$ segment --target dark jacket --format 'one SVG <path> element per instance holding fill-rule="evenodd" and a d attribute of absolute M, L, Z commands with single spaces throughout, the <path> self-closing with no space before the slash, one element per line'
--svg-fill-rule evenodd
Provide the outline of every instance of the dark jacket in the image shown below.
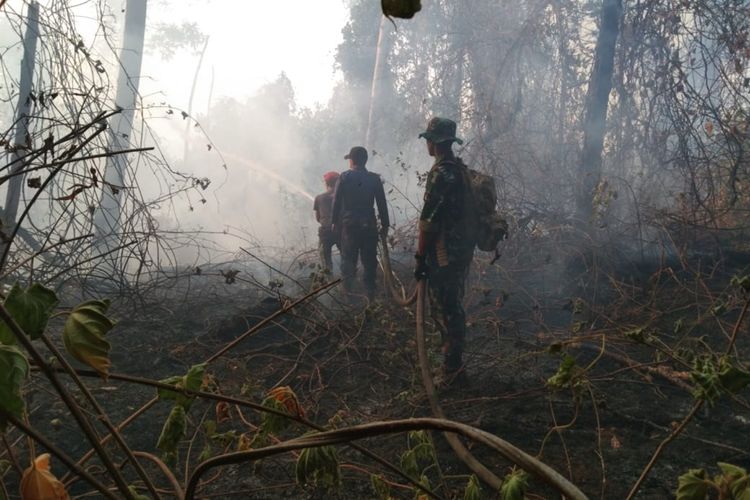
<path fill-rule="evenodd" d="M 335 187 L 332 212 L 333 223 L 337 225 L 346 224 L 352 224 L 375 227 L 376 221 L 375 217 L 374 204 L 377 204 L 379 218 L 383 227 L 389 227 L 389 215 L 382 181 L 379 175 L 369 172 L 364 166 L 355 169 L 351 169 L 341 174 Z"/>

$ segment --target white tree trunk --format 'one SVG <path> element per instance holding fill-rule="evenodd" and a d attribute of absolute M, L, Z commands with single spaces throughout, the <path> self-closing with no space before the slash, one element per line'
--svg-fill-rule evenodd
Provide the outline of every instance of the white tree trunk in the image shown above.
<path fill-rule="evenodd" d="M 138 91 L 143 52 L 147 6 L 147 0 L 127 0 L 122 47 L 119 60 L 120 64 L 115 103 L 122 111 L 110 121 L 110 151 L 117 151 L 129 148 L 138 96 Z M 117 245 L 119 241 L 120 214 L 122 190 L 125 186 L 125 173 L 127 169 L 127 155 L 116 155 L 109 158 L 106 163 L 100 205 L 94 217 L 94 226 L 98 242 L 104 243 L 105 248 L 110 249 Z"/>

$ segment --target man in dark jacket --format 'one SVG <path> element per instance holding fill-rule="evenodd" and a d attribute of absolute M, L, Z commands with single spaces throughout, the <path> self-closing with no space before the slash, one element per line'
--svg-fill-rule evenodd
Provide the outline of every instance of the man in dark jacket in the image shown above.
<path fill-rule="evenodd" d="M 428 175 L 424 197 L 424 205 L 420 215 L 418 249 L 416 259 L 415 277 L 419 280 L 427 278 L 432 314 L 442 335 L 443 368 L 444 382 L 449 383 L 462 373 L 463 362 L 462 358 L 466 329 L 463 302 L 465 284 L 476 241 L 472 195 L 467 167 L 452 152 L 452 142 L 463 143 L 456 136 L 456 123 L 448 119 L 435 117 L 428 122 L 427 130 L 418 136 L 426 139 L 428 154 L 436 159 Z"/>
<path fill-rule="evenodd" d="M 340 232 L 340 246 L 342 257 L 342 268 L 343 284 L 346 291 L 351 293 L 356 275 L 358 259 L 361 259 L 363 268 L 363 281 L 369 299 L 374 297 L 376 281 L 378 231 L 374 208 L 376 203 L 382 231 L 386 235 L 389 227 L 389 215 L 382 181 L 379 175 L 369 172 L 365 167 L 368 157 L 366 148 L 355 146 L 344 158 L 349 160 L 349 170 L 341 173 L 334 192 L 333 209 L 333 221 L 335 231 Z"/>

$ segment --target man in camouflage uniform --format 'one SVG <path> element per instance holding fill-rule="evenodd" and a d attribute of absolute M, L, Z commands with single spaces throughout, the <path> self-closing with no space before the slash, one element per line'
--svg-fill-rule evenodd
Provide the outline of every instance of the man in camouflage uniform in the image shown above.
<path fill-rule="evenodd" d="M 332 213 L 335 232 L 340 230 L 341 265 L 344 289 L 348 292 L 352 291 L 357 268 L 357 261 L 361 258 L 363 269 L 363 280 L 368 298 L 373 300 L 376 287 L 377 254 L 378 232 L 374 208 L 376 203 L 383 234 L 387 234 L 389 226 L 389 215 L 382 181 L 379 175 L 368 171 L 366 167 L 368 156 L 365 148 L 356 145 L 345 157 L 349 161 L 350 169 L 340 174 L 334 193 Z"/>
<path fill-rule="evenodd" d="M 463 143 L 456 136 L 456 123 L 448 119 L 436 117 L 428 121 L 427 130 L 418 136 L 426 139 L 428 154 L 436 159 L 427 177 L 423 208 L 419 222 L 419 240 L 416 260 L 415 277 L 419 280 L 429 278 L 428 287 L 432 314 L 442 335 L 442 344 L 444 381 L 449 383 L 463 373 L 463 353 L 466 329 L 463 302 L 465 284 L 475 245 L 473 206 L 468 169 L 452 151 L 452 142 Z"/>

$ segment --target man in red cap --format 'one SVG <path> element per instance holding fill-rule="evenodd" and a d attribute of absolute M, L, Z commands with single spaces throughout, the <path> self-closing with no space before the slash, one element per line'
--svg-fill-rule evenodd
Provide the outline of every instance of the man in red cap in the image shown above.
<path fill-rule="evenodd" d="M 339 173 L 334 171 L 330 171 L 324 174 L 323 179 L 326 191 L 315 198 L 313 208 L 316 218 L 320 225 L 318 230 L 319 240 L 319 252 L 322 266 L 327 272 L 332 272 L 332 248 L 334 244 L 338 245 L 338 239 L 333 231 L 332 207 L 334 189 L 339 178 Z"/>
<path fill-rule="evenodd" d="M 379 175 L 368 171 L 365 166 L 368 158 L 367 150 L 360 146 L 354 146 L 344 158 L 349 160 L 349 170 L 341 174 L 334 193 L 333 210 L 333 224 L 341 234 L 340 245 L 342 256 L 342 268 L 343 284 L 346 291 L 351 292 L 356 274 L 358 260 L 361 258 L 363 269 L 363 281 L 369 299 L 374 298 L 376 283 L 377 253 L 378 232 L 374 206 L 376 204 L 383 234 L 387 234 L 389 226 L 389 215 L 382 181 Z"/>

